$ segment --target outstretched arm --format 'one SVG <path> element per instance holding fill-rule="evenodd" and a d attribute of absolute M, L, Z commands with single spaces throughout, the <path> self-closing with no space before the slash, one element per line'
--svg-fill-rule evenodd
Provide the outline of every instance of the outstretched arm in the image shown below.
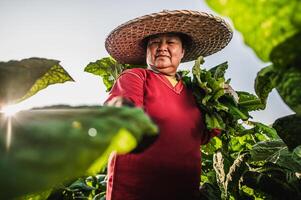
<path fill-rule="evenodd" d="M 108 99 L 104 103 L 105 105 L 120 106 L 124 105 L 131 106 L 143 107 L 143 97 L 144 77 L 142 72 L 141 74 L 141 70 L 137 70 L 131 69 L 133 70 L 127 70 L 122 73 L 113 86 L 109 94 L 109 95 Z"/>

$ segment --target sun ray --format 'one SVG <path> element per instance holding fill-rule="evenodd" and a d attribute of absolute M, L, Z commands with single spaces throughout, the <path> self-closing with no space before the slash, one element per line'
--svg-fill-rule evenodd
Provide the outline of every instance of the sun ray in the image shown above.
<path fill-rule="evenodd" d="M 9 116 L 8 119 L 7 123 L 7 127 L 6 142 L 6 150 L 8 151 L 10 147 L 11 143 L 12 135 L 12 122 L 11 124 L 12 120 L 12 116 Z"/>

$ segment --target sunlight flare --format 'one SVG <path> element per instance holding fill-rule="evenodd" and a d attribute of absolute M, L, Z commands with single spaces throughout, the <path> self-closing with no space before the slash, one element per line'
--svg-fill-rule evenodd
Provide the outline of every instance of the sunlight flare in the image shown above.
<path fill-rule="evenodd" d="M 11 124 L 12 120 L 12 116 L 9 116 L 8 119 L 7 124 L 7 128 L 6 143 L 6 150 L 8 151 L 10 147 L 11 143 L 12 133 L 12 122 Z"/>
<path fill-rule="evenodd" d="M 12 119 L 15 115 L 17 113 L 22 110 L 24 110 L 24 107 L 20 104 L 15 104 L 11 105 L 7 105 L 1 108 L 0 113 L 3 113 L 5 117 L 6 119 L 7 117 L 6 132 L 6 150 L 8 151 L 11 145 L 12 139 Z"/>
<path fill-rule="evenodd" d="M 6 105 L 8 106 L 4 106 L 1 110 L 2 114 L 3 112 L 5 116 L 10 117 L 14 115 L 18 112 L 22 110 L 22 108 L 20 106 L 16 105 Z"/>

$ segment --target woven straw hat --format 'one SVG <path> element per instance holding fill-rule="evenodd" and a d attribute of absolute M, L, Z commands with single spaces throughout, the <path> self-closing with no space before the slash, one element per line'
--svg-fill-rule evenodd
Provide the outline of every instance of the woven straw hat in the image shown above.
<path fill-rule="evenodd" d="M 186 48 L 184 57 L 181 62 L 185 62 L 194 60 L 200 56 L 208 56 L 224 48 L 228 44 L 232 37 L 232 29 L 224 20 L 216 16 L 202 12 L 186 10 L 180 10 L 168 11 L 164 10 L 164 11 L 136 18 L 118 26 L 107 37 L 105 43 L 106 49 L 110 55 L 120 63 L 127 64 L 145 65 L 146 61 L 146 52 L 142 45 L 143 39 L 149 36 L 164 33 L 174 32 L 177 33 L 181 33 L 190 37 L 190 41 Z"/>

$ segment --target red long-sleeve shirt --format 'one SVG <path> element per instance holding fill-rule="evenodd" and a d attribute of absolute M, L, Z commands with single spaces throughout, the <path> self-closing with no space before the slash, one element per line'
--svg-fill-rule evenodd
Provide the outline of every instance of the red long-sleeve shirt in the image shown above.
<path fill-rule="evenodd" d="M 181 79 L 174 88 L 165 76 L 148 69 L 136 69 L 125 70 L 114 85 L 107 100 L 108 101 L 117 96 L 122 96 L 132 101 L 137 107 L 142 107 L 145 111 L 159 127 L 159 136 L 155 142 L 148 148 L 140 153 L 120 155 L 112 154 L 109 161 L 108 170 L 107 200 L 154 200 L 197 199 L 199 191 L 201 164 L 200 145 L 208 142 L 211 137 L 219 133 L 218 131 L 210 133 L 205 131 L 201 113 L 197 107 L 191 91 L 186 88 Z"/>

